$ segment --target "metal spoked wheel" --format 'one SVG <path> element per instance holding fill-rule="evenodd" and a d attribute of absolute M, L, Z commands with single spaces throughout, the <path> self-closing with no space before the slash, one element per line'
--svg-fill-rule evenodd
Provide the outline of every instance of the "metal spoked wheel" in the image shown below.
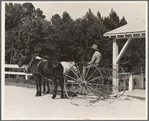
<path fill-rule="evenodd" d="M 121 65 L 117 66 L 119 65 L 108 65 L 106 66 L 101 68 L 104 79 L 103 93 L 104 97 L 106 97 L 108 99 L 116 99 L 123 95 L 126 90 L 128 86 L 128 82 L 127 84 L 129 78 L 129 74 L 125 73 L 125 72 L 122 66 Z"/>
<path fill-rule="evenodd" d="M 87 106 L 91 105 L 95 103 L 102 97 L 103 91 L 103 85 L 104 83 L 103 76 L 99 68 L 98 69 L 96 65 L 91 65 L 85 66 L 86 63 L 84 62 L 79 62 L 81 63 L 77 63 L 73 66 L 71 68 L 65 75 L 64 81 L 65 91 L 66 94 L 69 99 L 71 99 L 72 104 L 77 105 L 83 105 Z"/>

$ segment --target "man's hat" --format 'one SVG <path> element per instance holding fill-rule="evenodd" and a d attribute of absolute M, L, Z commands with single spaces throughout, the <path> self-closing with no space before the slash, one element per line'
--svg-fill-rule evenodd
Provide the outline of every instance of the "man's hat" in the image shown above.
<path fill-rule="evenodd" d="M 92 49 L 97 50 L 99 50 L 97 45 L 95 44 L 93 44 L 92 47 Z"/>

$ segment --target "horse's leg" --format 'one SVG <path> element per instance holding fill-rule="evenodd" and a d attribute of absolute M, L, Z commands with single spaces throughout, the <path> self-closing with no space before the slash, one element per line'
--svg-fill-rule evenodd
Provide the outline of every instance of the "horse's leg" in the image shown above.
<path fill-rule="evenodd" d="M 41 77 L 39 76 L 34 76 L 35 81 L 36 85 L 36 87 L 37 91 L 35 96 L 41 96 Z"/>
<path fill-rule="evenodd" d="M 41 87 L 40 89 L 41 84 L 40 83 L 40 78 L 39 80 L 37 76 L 34 76 L 35 81 L 36 85 L 36 92 L 35 96 L 41 96 Z"/>
<path fill-rule="evenodd" d="M 60 79 L 61 91 L 61 100 L 63 98 L 63 94 L 64 84 L 64 80 L 62 79 Z"/>
<path fill-rule="evenodd" d="M 55 85 L 54 83 L 55 90 L 54 88 L 54 93 L 52 97 L 54 99 L 55 99 L 57 92 L 57 88 L 58 84 L 57 84 L 55 79 L 54 78 Z"/>
<path fill-rule="evenodd" d="M 39 77 L 39 96 L 41 96 L 41 81 L 42 77 L 40 75 Z"/>
<path fill-rule="evenodd" d="M 43 94 L 47 93 L 46 92 L 46 86 L 45 88 L 46 84 L 46 80 L 43 76 L 42 78 L 43 86 Z"/>
<path fill-rule="evenodd" d="M 63 91 L 64 85 L 62 83 L 61 88 L 61 99 L 63 99 Z"/>
<path fill-rule="evenodd" d="M 46 93 L 47 94 L 51 93 L 50 92 L 50 88 L 48 79 L 46 79 L 47 89 L 48 89 Z"/>
<path fill-rule="evenodd" d="M 33 75 L 34 81 L 35 79 L 36 88 L 36 92 L 35 96 L 38 96 L 38 78 L 37 80 L 36 76 Z"/>
<path fill-rule="evenodd" d="M 38 87 L 37 80 L 35 80 L 36 86 L 36 92 L 35 96 L 38 96 Z"/>

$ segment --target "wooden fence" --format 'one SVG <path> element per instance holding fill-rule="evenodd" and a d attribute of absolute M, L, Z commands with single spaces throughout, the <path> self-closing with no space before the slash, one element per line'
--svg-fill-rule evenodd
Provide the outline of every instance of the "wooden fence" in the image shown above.
<path fill-rule="evenodd" d="M 28 76 L 32 76 L 32 74 L 26 74 L 25 72 L 21 72 L 15 71 L 17 72 L 13 71 L 11 71 L 10 72 L 10 67 L 11 69 L 14 68 L 18 69 L 17 68 L 19 69 L 20 68 L 25 68 L 23 67 L 19 67 L 18 65 L 6 64 L 5 65 L 5 69 L 8 68 L 9 70 L 9 71 L 5 71 L 4 74 L 5 72 L 5 76 L 6 74 L 11 75 L 21 75 L 25 76 L 25 79 L 28 79 Z"/>
<path fill-rule="evenodd" d="M 8 74 L 6 75 L 21 75 L 25 76 L 26 81 L 28 78 L 28 76 L 32 76 L 32 74 L 26 74 L 25 72 L 21 72 L 15 71 L 17 72 L 13 71 L 9 71 L 11 70 L 10 69 L 14 68 L 18 69 L 16 68 L 20 69 L 18 68 L 25 68 L 23 67 L 19 67 L 18 65 L 6 64 L 5 65 L 5 70 L 7 68 L 10 70 L 8 71 L 3 72 L 6 74 L 4 75 Z M 131 73 L 120 73 L 120 75 L 123 75 L 124 74 L 128 76 L 129 82 L 129 90 L 132 91 L 133 89 L 134 84 L 133 81 L 132 75 L 129 74 Z M 144 72 L 141 72 L 141 78 L 139 86 L 140 84 L 140 88 L 145 88 L 143 87 L 144 83 L 144 79 L 145 75 Z"/>

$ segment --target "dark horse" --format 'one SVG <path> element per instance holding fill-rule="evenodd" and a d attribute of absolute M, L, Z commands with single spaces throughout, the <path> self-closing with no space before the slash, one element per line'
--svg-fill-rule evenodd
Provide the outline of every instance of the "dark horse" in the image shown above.
<path fill-rule="evenodd" d="M 24 64 L 28 64 L 28 71 L 33 74 L 33 78 L 35 79 L 37 91 L 36 94 L 36 96 L 41 96 L 41 79 L 44 78 L 51 79 L 54 84 L 54 93 L 52 97 L 54 99 L 55 99 L 57 91 L 57 89 L 58 83 L 61 87 L 61 98 L 63 98 L 64 79 L 63 76 L 63 67 L 59 61 L 57 60 L 48 60 L 44 61 L 39 59 L 28 57 L 30 56 L 22 56 L 19 61 L 18 64 L 19 68 L 20 67 Z"/>

